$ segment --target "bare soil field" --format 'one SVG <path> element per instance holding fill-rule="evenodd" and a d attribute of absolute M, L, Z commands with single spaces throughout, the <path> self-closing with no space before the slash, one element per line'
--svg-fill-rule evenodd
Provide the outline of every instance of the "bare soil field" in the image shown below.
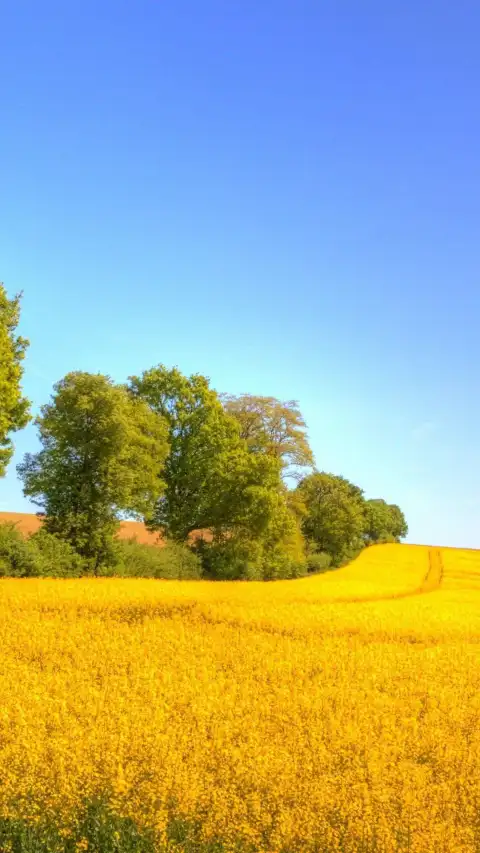
<path fill-rule="evenodd" d="M 121 523 L 119 538 L 127 539 L 136 538 L 138 542 L 153 545 L 162 546 L 163 543 L 158 534 L 149 532 L 142 522 L 126 521 Z M 14 523 L 24 535 L 28 535 L 38 530 L 42 522 L 41 518 L 34 514 L 0 512 L 0 523 Z"/>

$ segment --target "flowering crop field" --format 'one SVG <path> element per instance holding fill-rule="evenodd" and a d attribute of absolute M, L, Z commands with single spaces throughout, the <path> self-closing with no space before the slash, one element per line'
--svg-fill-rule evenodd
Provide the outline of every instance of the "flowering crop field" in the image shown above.
<path fill-rule="evenodd" d="M 76 838 L 78 815 L 87 803 L 101 801 L 106 809 L 153 833 L 155 849 L 325 853 L 473 853 L 480 851 L 480 552 L 386 544 L 368 549 L 349 567 L 306 579 L 268 583 L 221 583 L 107 579 L 53 580 L 4 580 L 0 582 L 0 816 L 39 828 L 55 825 L 60 839 Z M 81 838 L 71 850 L 88 849 L 89 841 Z"/>

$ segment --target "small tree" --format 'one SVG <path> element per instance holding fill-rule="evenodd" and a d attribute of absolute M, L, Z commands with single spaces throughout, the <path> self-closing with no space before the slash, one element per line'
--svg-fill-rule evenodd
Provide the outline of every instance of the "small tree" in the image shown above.
<path fill-rule="evenodd" d="M 397 505 L 388 504 L 382 499 L 371 499 L 365 502 L 365 526 L 364 537 L 367 544 L 371 544 L 388 541 L 399 541 L 408 534 L 408 527 L 403 513 Z"/>
<path fill-rule="evenodd" d="M 365 522 L 363 493 L 361 489 L 342 477 L 323 472 L 313 474 L 307 477 L 299 484 L 298 489 L 306 510 L 302 525 L 303 533 L 317 552 L 325 552 L 331 555 L 333 564 L 338 564 L 355 555 L 363 546 L 363 535 Z"/>
<path fill-rule="evenodd" d="M 392 504 L 388 504 L 392 521 L 390 529 L 392 534 L 398 542 L 399 541 L 407 536 L 408 532 L 408 525 L 404 514 L 398 505 Z"/>
<path fill-rule="evenodd" d="M 4 475 L 13 453 L 13 445 L 9 434 L 25 427 L 29 420 L 29 401 L 22 395 L 21 382 L 23 371 L 22 363 L 28 344 L 27 340 L 16 334 L 20 313 L 20 295 L 9 300 L 2 284 L 0 282 L 0 477 Z"/>
<path fill-rule="evenodd" d="M 167 428 L 163 419 L 155 416 L 141 400 L 135 399 L 122 387 L 115 385 L 108 376 L 78 372 L 69 374 L 57 384 L 51 402 L 42 408 L 40 417 L 36 418 L 42 449 L 35 455 L 27 454 L 18 471 L 24 485 L 24 493 L 46 512 L 45 529 L 69 541 L 78 553 L 88 560 L 95 574 L 112 559 L 113 537 L 119 526 L 119 513 L 149 514 L 163 488 L 160 473 L 168 451 Z"/>
<path fill-rule="evenodd" d="M 222 397 L 226 411 L 239 423 L 241 437 L 247 442 L 249 448 L 252 452 L 268 454 L 281 461 L 283 471 L 287 475 L 298 468 L 313 467 L 314 460 L 306 432 L 306 424 L 296 401 L 282 402 L 273 397 L 256 396 L 245 394 L 240 396 L 224 395 Z"/>

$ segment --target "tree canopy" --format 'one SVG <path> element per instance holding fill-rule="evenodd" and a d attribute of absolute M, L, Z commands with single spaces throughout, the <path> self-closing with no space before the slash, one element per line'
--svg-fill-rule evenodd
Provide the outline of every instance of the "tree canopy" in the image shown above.
<path fill-rule="evenodd" d="M 245 394 L 238 396 L 224 394 L 222 397 L 226 411 L 239 423 L 241 437 L 247 442 L 250 451 L 257 453 L 264 453 L 280 460 L 284 473 L 288 474 L 298 468 L 313 467 L 314 459 L 306 432 L 307 427 L 299 408 L 297 401 L 282 402 L 274 397 L 260 396 Z"/>
<path fill-rule="evenodd" d="M 119 513 L 126 512 L 148 515 L 163 488 L 160 473 L 168 451 L 167 426 L 163 418 L 155 416 L 141 400 L 133 398 L 124 388 L 116 385 L 107 376 L 76 372 L 68 374 L 55 386 L 52 401 L 42 408 L 40 416 L 36 419 L 42 448 L 39 453 L 27 455 L 17 469 L 24 484 L 24 493 L 46 512 L 46 529 L 67 539 L 80 555 L 90 560 L 95 571 L 110 559 L 113 536 L 119 525 Z"/>
<path fill-rule="evenodd" d="M 316 472 L 302 479 L 298 487 L 298 492 L 305 506 L 302 528 L 305 535 L 316 551 L 328 553 L 336 565 L 353 556 L 363 547 L 363 536 L 365 523 L 363 491 L 357 486 L 342 477 L 323 472 Z"/>
<path fill-rule="evenodd" d="M 408 534 L 408 527 L 404 515 L 398 506 L 393 504 L 388 504 L 384 499 L 370 499 L 365 502 L 365 539 L 368 544 L 389 541 L 399 541 Z"/>
<path fill-rule="evenodd" d="M 26 455 L 18 470 L 26 495 L 44 511 L 45 550 L 56 551 L 47 536 L 59 537 L 97 574 L 120 563 L 119 546 L 114 541 L 122 517 L 129 514 L 143 520 L 151 531 L 159 531 L 179 556 L 178 565 L 191 558 L 207 578 L 289 578 L 341 564 L 357 555 L 361 548 L 379 542 L 400 541 L 409 531 L 401 508 L 382 499 L 366 500 L 362 489 L 340 476 L 315 470 L 305 421 L 296 400 L 283 401 L 271 396 L 218 394 L 203 374 L 186 375 L 160 364 L 119 385 L 106 375 L 72 371 L 55 385 L 53 395 L 36 419 L 41 447 L 40 452 Z M 29 421 L 29 403 L 21 393 L 22 363 L 28 342 L 17 334 L 21 297 L 9 298 L 0 284 L 0 477 L 12 454 L 11 434 Z M 133 546 L 123 554 L 132 565 L 144 552 Z"/>
<path fill-rule="evenodd" d="M 264 513 L 263 504 L 264 491 L 277 485 L 279 467 L 276 460 L 251 456 L 242 438 L 236 421 L 225 412 L 218 395 L 210 386 L 208 380 L 201 375 L 185 376 L 176 368 L 168 369 L 161 365 L 147 371 L 140 377 L 131 377 L 129 388 L 134 397 L 145 401 L 154 413 L 165 419 L 169 428 L 169 451 L 162 473 L 166 485 L 165 492 L 159 498 L 149 522 L 151 526 L 161 529 L 169 536 L 184 541 L 193 531 L 205 529 L 217 532 L 237 526 L 262 526 Z"/>
<path fill-rule="evenodd" d="M 12 433 L 26 426 L 29 420 L 30 402 L 22 395 L 21 382 L 23 374 L 23 361 L 28 345 L 28 341 L 16 333 L 20 315 L 20 296 L 9 299 L 5 289 L 0 282 L 0 477 L 4 475 L 13 453 Z"/>

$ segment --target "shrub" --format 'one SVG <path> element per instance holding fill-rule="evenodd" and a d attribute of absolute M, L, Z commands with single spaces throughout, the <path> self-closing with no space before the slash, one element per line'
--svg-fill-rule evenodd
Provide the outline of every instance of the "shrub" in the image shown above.
<path fill-rule="evenodd" d="M 340 567 L 346 565 L 356 559 L 365 547 L 364 541 L 360 539 L 356 539 L 351 543 L 349 547 L 344 548 L 340 554 L 332 562 L 333 566 Z"/>
<path fill-rule="evenodd" d="M 301 561 L 296 561 L 292 559 L 287 555 L 282 555 L 278 554 L 274 557 L 265 562 L 264 567 L 263 580 L 272 580 L 293 579 L 305 576 L 307 573 L 307 565 L 305 560 Z"/>
<path fill-rule="evenodd" d="M 227 580 L 270 580 L 289 579 L 306 575 L 307 567 L 303 549 L 298 547 L 296 540 L 292 542 L 286 538 L 277 542 L 266 542 L 237 534 L 222 540 L 213 540 L 209 542 L 199 539 L 194 547 L 201 560 L 204 574 L 210 579 Z"/>
<path fill-rule="evenodd" d="M 209 541 L 199 538 L 195 544 L 195 552 L 200 560 L 204 576 L 211 580 L 262 580 L 262 566 L 261 562 L 262 552 L 261 545 L 247 536 L 238 535 Z"/>
<path fill-rule="evenodd" d="M 41 564 L 41 576 L 58 577 L 79 577 L 88 572 L 88 567 L 86 563 L 67 541 L 41 528 L 29 538 L 28 543 L 34 546 L 38 551 Z"/>
<path fill-rule="evenodd" d="M 140 543 L 135 539 L 117 541 L 115 550 L 118 564 L 112 568 L 112 573 L 125 577 L 146 577 L 172 579 L 194 579 L 201 577 L 201 563 L 198 557 L 187 547 L 170 541 L 161 547 Z"/>
<path fill-rule="evenodd" d="M 0 576 L 7 577 L 32 577 L 41 575 L 43 566 L 42 557 L 34 542 L 25 539 L 15 525 L 11 523 L 0 524 Z"/>
<path fill-rule="evenodd" d="M 325 552 L 321 552 L 310 554 L 307 558 L 307 565 L 308 573 L 321 573 L 327 571 L 331 567 L 332 561 L 331 555 Z"/>
<path fill-rule="evenodd" d="M 392 535 L 388 533 L 382 533 L 377 540 L 371 540 L 366 542 L 367 546 L 382 544 L 395 544 L 399 542 L 399 539 Z"/>
<path fill-rule="evenodd" d="M 13 523 L 0 524 L 0 577 L 78 577 L 92 573 L 90 562 L 82 558 L 67 541 L 42 529 L 26 539 Z M 157 547 L 139 543 L 134 539 L 117 541 L 110 557 L 110 565 L 103 567 L 101 574 L 105 576 L 168 578 L 199 578 L 201 574 L 201 563 L 198 557 L 187 547 L 168 541 L 164 547 Z"/>
<path fill-rule="evenodd" d="M 263 561 L 263 571 L 262 575 L 264 580 L 289 579 L 301 577 L 307 574 L 307 565 L 305 551 L 305 542 L 298 519 L 290 511 L 285 518 L 285 526 L 282 536 L 276 541 L 274 539 L 267 542 L 264 548 Z"/>

